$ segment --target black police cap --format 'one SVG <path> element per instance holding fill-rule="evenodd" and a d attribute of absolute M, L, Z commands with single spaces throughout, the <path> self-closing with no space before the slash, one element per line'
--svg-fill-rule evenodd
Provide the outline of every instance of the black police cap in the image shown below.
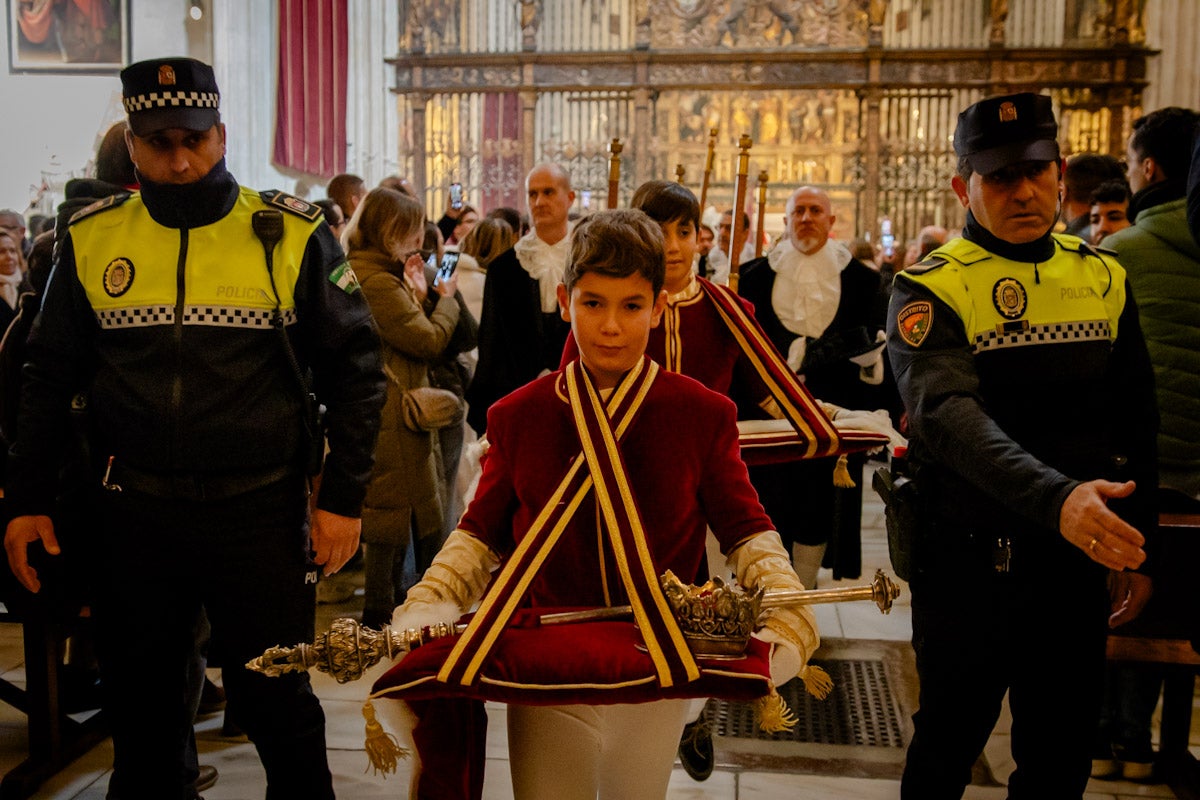
<path fill-rule="evenodd" d="M 186 58 L 164 58 L 138 62 L 127 67 L 121 73 L 123 102 L 133 133 L 141 137 L 170 127 L 205 132 L 218 122 L 219 92 L 212 67 L 194 59 Z"/>
<path fill-rule="evenodd" d="M 1030 93 L 1020 93 L 987 98 L 972 105 L 959 114 L 953 142 L 956 155 L 964 157 L 975 172 L 986 175 L 1010 165 L 1024 161 L 1044 161 L 1057 160 L 1061 157 L 1057 139 L 1058 128 L 1049 96 Z"/>

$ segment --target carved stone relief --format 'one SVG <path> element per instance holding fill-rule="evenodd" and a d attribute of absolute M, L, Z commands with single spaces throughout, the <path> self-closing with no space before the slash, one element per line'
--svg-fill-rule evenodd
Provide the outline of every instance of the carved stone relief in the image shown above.
<path fill-rule="evenodd" d="M 650 46 L 655 49 L 736 48 L 773 46 L 824 47 L 862 47 L 867 43 L 868 0 L 729 0 L 725 3 L 714 0 L 649 0 Z"/>

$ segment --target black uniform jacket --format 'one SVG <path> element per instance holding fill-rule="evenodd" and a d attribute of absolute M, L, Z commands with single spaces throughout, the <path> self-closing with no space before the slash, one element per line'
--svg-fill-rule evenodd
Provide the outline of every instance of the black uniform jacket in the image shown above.
<path fill-rule="evenodd" d="M 357 517 L 371 470 L 384 384 L 377 337 L 368 310 L 340 248 L 314 206 L 278 193 L 259 193 L 239 187 L 221 161 L 202 181 L 184 186 L 143 184 L 142 192 L 108 198 L 104 207 L 77 214 L 64 241 L 29 342 L 17 440 L 12 449 L 8 498 L 16 514 L 46 514 L 53 505 L 57 460 L 69 431 L 68 410 L 73 395 L 87 395 L 93 455 L 101 465 L 110 455 L 134 469 L 167 476 L 254 473 L 305 463 L 302 389 L 272 320 L 276 290 L 288 336 L 319 401 L 326 407 L 325 428 L 329 446 L 318 504 L 324 510 Z M 252 213 L 272 207 L 283 211 L 284 237 L 273 249 L 273 281 L 268 277 L 263 247 L 251 228 Z"/>
<path fill-rule="evenodd" d="M 1064 499 L 1082 480 L 1136 480 L 1139 489 L 1130 500 L 1112 502 L 1113 508 L 1148 537 L 1155 527 L 1155 434 L 1157 416 L 1150 363 L 1123 268 L 1109 255 L 1095 250 L 1077 237 L 1055 234 L 1043 241 L 1036 259 L 1005 258 L 967 239 L 953 239 L 912 269 L 896 275 L 888 318 L 888 351 L 909 418 L 910 460 L 916 467 L 924 506 L 947 537 L 989 543 L 1001 536 L 1013 540 L 1014 552 L 1060 546 L 1059 518 Z"/>

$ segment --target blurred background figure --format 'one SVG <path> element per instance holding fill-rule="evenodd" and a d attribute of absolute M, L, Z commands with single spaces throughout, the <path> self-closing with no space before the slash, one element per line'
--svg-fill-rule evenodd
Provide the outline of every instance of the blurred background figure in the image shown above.
<path fill-rule="evenodd" d="M 326 190 L 328 197 L 338 204 L 343 213 L 344 219 L 349 220 L 366 194 L 367 190 L 363 179 L 356 175 L 345 173 L 336 176 L 330 180 Z"/>
<path fill-rule="evenodd" d="M 19 213 L 11 209 L 0 210 L 0 232 L 6 232 L 16 242 L 21 253 L 23 263 L 28 254 L 31 244 L 26 237 L 27 228 L 25 218 Z"/>
<path fill-rule="evenodd" d="M 435 433 L 410 429 L 401 417 L 402 397 L 410 389 L 430 385 L 428 364 L 442 355 L 460 318 L 459 304 L 455 301 L 456 279 L 452 276 L 429 288 L 421 248 L 424 237 L 424 211 L 416 200 L 391 189 L 377 188 L 368 193 L 346 232 L 349 259 L 374 317 L 382 343 L 384 367 L 389 382 L 375 453 L 375 463 L 363 508 L 363 528 L 365 595 L 362 624 L 376 628 L 390 622 L 394 607 L 404 601 L 404 560 L 411 541 L 416 556 L 424 539 L 437 550 L 443 523 L 443 510 L 438 486 Z M 431 291 L 436 294 L 434 311 L 427 316 L 422 305 Z M 419 555 L 415 558 L 418 574 L 424 571 Z"/>
<path fill-rule="evenodd" d="M 1098 244 L 1106 237 L 1129 226 L 1131 222 L 1128 216 L 1128 209 L 1131 198 L 1131 194 L 1128 183 L 1123 179 L 1103 182 L 1092 194 L 1090 216 L 1091 243 Z"/>
<path fill-rule="evenodd" d="M 1089 240 L 1091 196 L 1098 186 L 1106 181 L 1123 179 L 1123 173 L 1120 162 L 1113 156 L 1082 152 L 1067 159 L 1063 179 L 1065 190 L 1060 220 L 1066 226 L 1064 232 Z"/>

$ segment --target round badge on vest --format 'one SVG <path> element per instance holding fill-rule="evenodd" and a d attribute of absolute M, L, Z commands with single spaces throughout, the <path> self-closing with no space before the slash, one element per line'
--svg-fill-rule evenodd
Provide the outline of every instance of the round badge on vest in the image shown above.
<path fill-rule="evenodd" d="M 1019 318 L 1025 313 L 1027 302 L 1027 293 L 1022 284 L 1014 278 L 1002 278 L 993 286 L 993 303 L 996 309 L 1005 319 L 1012 320 Z"/>
<path fill-rule="evenodd" d="M 116 258 L 106 266 L 103 276 L 103 285 L 106 293 L 111 297 L 119 297 L 128 291 L 133 282 L 135 270 L 131 261 L 125 258 Z"/>

